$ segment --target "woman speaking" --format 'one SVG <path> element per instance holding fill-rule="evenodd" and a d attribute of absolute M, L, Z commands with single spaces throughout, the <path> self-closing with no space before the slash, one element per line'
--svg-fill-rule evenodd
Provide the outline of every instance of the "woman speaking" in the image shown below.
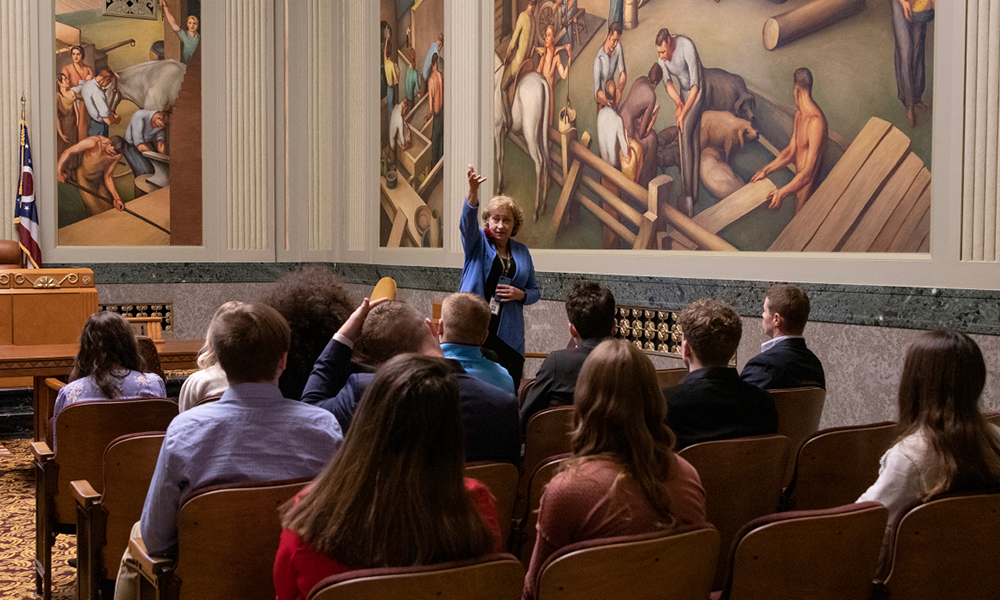
<path fill-rule="evenodd" d="M 489 302 L 492 315 L 490 323 L 489 336 L 483 347 L 496 353 L 500 364 L 506 368 L 518 387 L 522 377 L 525 347 L 523 306 L 537 302 L 540 295 L 530 254 L 525 245 L 511 239 L 518 231 L 523 221 L 523 213 L 511 197 L 497 196 L 490 200 L 483 215 L 485 226 L 481 230 L 476 223 L 479 204 L 478 189 L 486 178 L 478 175 L 470 164 L 468 171 L 469 190 L 461 213 L 460 228 L 464 252 L 464 262 L 459 291 L 473 292 L 482 296 Z"/>

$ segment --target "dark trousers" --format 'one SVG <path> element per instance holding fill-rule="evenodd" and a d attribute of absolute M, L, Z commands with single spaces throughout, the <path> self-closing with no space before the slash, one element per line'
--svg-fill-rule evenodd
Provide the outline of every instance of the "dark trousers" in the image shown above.
<path fill-rule="evenodd" d="M 513 379 L 515 387 L 515 389 L 519 389 L 520 384 L 523 374 L 523 369 L 525 358 L 494 334 L 491 332 L 483 346 L 486 350 L 492 351 L 496 356 L 498 363 L 506 369 Z"/>
<path fill-rule="evenodd" d="M 434 115 L 433 119 L 431 140 L 431 169 L 443 156 L 444 117 L 443 105 L 441 111 Z"/>
<path fill-rule="evenodd" d="M 932 14 L 914 13 L 913 21 L 908 21 L 905 17 L 903 9 L 898 0 L 888 0 L 892 5 L 893 27 L 895 42 L 895 69 L 899 99 L 907 109 L 921 102 L 925 86 L 925 45 L 927 24 L 933 17 L 933 11 L 925 11 Z"/>
<path fill-rule="evenodd" d="M 683 122 L 683 126 L 679 141 L 681 156 L 680 168 L 682 181 L 682 196 L 689 196 L 697 203 L 700 185 L 700 128 L 705 90 L 699 89 L 698 96 L 685 116 Z"/>

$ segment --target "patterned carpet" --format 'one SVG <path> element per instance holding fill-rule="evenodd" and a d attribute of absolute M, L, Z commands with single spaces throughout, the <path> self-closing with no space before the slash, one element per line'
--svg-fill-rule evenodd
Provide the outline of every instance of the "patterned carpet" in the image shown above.
<path fill-rule="evenodd" d="M 34 546 L 35 522 L 34 505 L 35 478 L 30 450 L 30 439 L 15 439 L 2 442 L 11 454 L 0 453 L 0 600 L 29 600 L 34 598 Z M 71 600 L 76 598 L 76 571 L 67 564 L 68 559 L 75 557 L 75 536 L 59 535 L 53 550 L 53 600 Z"/>

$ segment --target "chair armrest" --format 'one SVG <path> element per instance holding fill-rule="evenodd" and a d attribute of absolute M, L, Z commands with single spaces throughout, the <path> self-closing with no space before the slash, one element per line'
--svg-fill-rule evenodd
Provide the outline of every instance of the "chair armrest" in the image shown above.
<path fill-rule="evenodd" d="M 139 567 L 140 572 L 148 579 L 152 581 L 157 581 L 163 574 L 172 570 L 175 564 L 175 560 L 167 557 L 156 557 L 149 554 L 142 539 L 133 537 L 129 539 L 129 551 Z"/>
<path fill-rule="evenodd" d="M 78 505 L 85 509 L 90 508 L 100 502 L 101 495 L 94 490 L 88 480 L 75 480 L 70 482 L 71 492 Z"/>
<path fill-rule="evenodd" d="M 32 454 L 36 462 L 43 463 L 50 461 L 54 458 L 54 452 L 49 447 L 47 443 L 43 441 L 36 442 L 32 442 L 30 446 Z"/>
<path fill-rule="evenodd" d="M 46 378 L 43 383 L 50 389 L 54 391 L 59 391 L 68 384 L 55 378 Z"/>

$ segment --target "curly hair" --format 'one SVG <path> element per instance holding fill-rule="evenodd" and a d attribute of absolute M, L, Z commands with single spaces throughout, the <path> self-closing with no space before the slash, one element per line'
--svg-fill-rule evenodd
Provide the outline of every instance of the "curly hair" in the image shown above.
<path fill-rule="evenodd" d="M 134 333 L 125 318 L 119 314 L 107 311 L 101 311 L 92 315 L 83 327 L 80 339 L 80 347 L 69 379 L 73 381 L 90 376 L 105 397 L 111 399 L 116 398 L 121 394 L 120 381 L 130 371 L 144 371 L 144 362 L 139 353 Z"/>
<path fill-rule="evenodd" d="M 334 334 L 351 314 L 355 306 L 343 284 L 343 280 L 326 267 L 311 265 L 293 271 L 280 278 L 259 300 L 277 310 L 287 321 L 291 330 L 291 344 L 286 368 L 279 381 L 279 387 L 286 398 L 299 399 L 301 395 L 315 362 Z"/>
<path fill-rule="evenodd" d="M 508 196 L 501 195 L 491 199 L 487 205 L 482 217 L 484 224 L 488 224 L 490 216 L 495 210 L 501 206 L 506 206 L 511 212 L 513 219 L 513 223 L 511 229 L 510 237 L 515 237 L 524 221 L 524 216 L 523 212 L 514 199 Z"/>
<path fill-rule="evenodd" d="M 603 338 L 612 336 L 614 329 L 616 302 L 613 294 L 606 288 L 595 282 L 581 280 L 575 282 L 567 296 L 565 307 L 570 322 L 576 329 L 582 339 Z"/>
<path fill-rule="evenodd" d="M 690 306 L 680 314 L 678 321 L 684 338 L 698 359 L 707 366 L 725 366 L 734 355 L 738 347 L 742 332 L 742 323 L 738 315 L 728 304 L 709 298 L 704 298 L 692 302 Z"/>

